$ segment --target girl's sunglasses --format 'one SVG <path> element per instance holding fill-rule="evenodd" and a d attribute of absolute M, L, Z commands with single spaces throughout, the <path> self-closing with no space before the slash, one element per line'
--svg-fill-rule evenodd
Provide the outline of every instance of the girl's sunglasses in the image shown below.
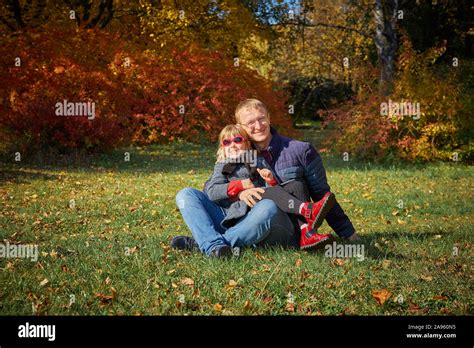
<path fill-rule="evenodd" d="M 243 136 L 239 135 L 238 135 L 231 139 L 223 139 L 222 141 L 222 145 L 226 147 L 231 145 L 232 143 L 233 142 L 237 144 L 239 144 L 246 140 Z"/>

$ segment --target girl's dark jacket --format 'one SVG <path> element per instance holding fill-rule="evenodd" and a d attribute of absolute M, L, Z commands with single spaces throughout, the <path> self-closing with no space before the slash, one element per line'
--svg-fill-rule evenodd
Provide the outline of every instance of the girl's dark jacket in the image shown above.
<path fill-rule="evenodd" d="M 230 182 L 237 180 L 251 179 L 255 187 L 263 187 L 267 186 L 264 180 L 261 178 L 256 169 L 263 169 L 264 168 L 272 170 L 263 157 L 257 156 L 256 166 L 253 166 L 248 163 L 236 163 L 216 162 L 213 174 L 206 185 L 208 197 L 224 209 L 226 215 L 221 223 L 222 227 L 227 228 L 231 227 L 241 218 L 246 215 L 250 208 L 245 202 L 240 200 L 236 197 L 230 198 L 228 194 L 228 187 Z"/>

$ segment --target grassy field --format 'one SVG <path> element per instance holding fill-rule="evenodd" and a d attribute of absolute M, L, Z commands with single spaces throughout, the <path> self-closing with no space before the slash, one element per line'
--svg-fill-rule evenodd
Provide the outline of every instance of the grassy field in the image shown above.
<path fill-rule="evenodd" d="M 176 209 L 174 195 L 187 185 L 201 189 L 213 166 L 214 146 L 175 144 L 121 150 L 78 164 L 39 165 L 23 162 L 0 163 L 0 239 L 11 244 L 38 244 L 40 256 L 36 262 L 19 258 L 0 258 L 0 315 L 79 315 L 191 315 L 195 314 L 236 315 L 278 314 L 289 315 L 435 315 L 440 314 L 473 315 L 473 172 L 471 167 L 457 163 L 379 165 L 342 160 L 342 156 L 323 156 L 332 189 L 364 240 L 365 259 L 326 257 L 324 251 L 312 252 L 280 249 L 243 250 L 240 257 L 227 260 L 210 259 L 200 254 L 170 250 L 167 243 L 177 234 L 190 234 Z M 130 160 L 126 162 L 124 152 L 130 152 Z M 323 224 L 322 231 L 329 232 L 328 224 Z"/>

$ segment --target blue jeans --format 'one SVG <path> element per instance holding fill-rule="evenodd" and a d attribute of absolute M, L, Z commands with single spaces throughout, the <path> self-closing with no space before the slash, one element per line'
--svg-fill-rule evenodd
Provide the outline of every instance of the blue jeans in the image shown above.
<path fill-rule="evenodd" d="M 185 222 L 189 228 L 201 251 L 208 255 L 217 246 L 225 244 L 234 247 L 257 245 L 269 245 L 296 246 L 297 244 L 294 227 L 288 215 L 280 210 L 273 201 L 266 199 L 259 201 L 246 216 L 239 220 L 237 224 L 228 229 L 223 228 L 220 223 L 225 218 L 225 210 L 209 199 L 207 195 L 196 189 L 187 187 L 176 194 L 176 202 Z"/>

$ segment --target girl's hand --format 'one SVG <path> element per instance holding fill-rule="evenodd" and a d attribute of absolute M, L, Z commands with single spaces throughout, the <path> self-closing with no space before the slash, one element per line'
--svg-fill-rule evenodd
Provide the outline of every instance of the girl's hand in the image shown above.
<path fill-rule="evenodd" d="M 251 180 L 249 179 L 245 179 L 240 182 L 242 182 L 242 186 L 244 190 L 246 189 L 253 188 L 255 187 Z"/>
<path fill-rule="evenodd" d="M 268 169 L 258 169 L 257 167 L 257 170 L 259 174 L 266 182 L 270 182 L 274 180 L 274 178 L 272 172 Z"/>

